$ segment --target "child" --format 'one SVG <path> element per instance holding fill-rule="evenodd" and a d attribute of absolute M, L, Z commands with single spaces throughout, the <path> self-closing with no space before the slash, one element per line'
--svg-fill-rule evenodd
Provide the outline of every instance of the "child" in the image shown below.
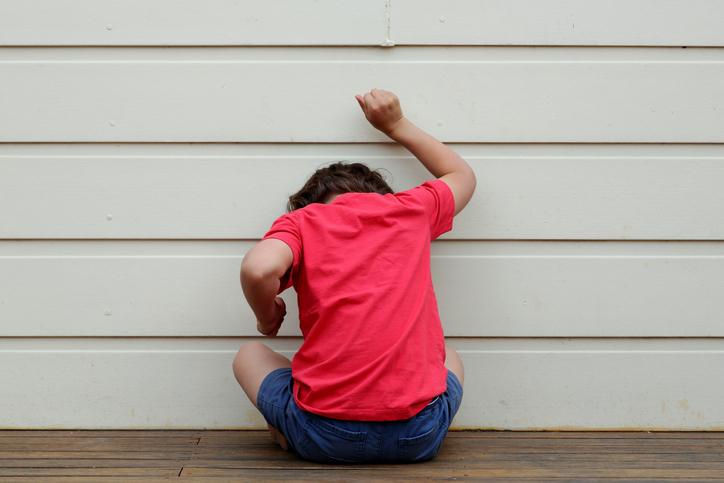
<path fill-rule="evenodd" d="M 262 241 L 246 253 L 241 268 L 241 284 L 246 298 L 257 318 L 257 330 L 268 337 L 275 337 L 286 315 L 285 302 L 276 295 L 293 284 L 298 296 L 300 323 L 305 340 L 292 362 L 258 342 L 250 342 L 241 347 L 233 363 L 235 376 L 249 398 L 265 417 L 272 436 L 285 449 L 291 449 L 304 459 L 324 463 L 409 462 L 435 458 L 461 401 L 464 370 L 459 355 L 445 345 L 430 273 L 430 241 L 452 228 L 452 220 L 469 202 L 477 183 L 473 171 L 461 157 L 404 118 L 396 95 L 377 89 L 356 98 L 370 124 L 409 150 L 437 180 L 395 195 L 380 175 L 363 165 L 338 163 L 317 171 L 300 192 L 290 198 L 289 212 L 276 220 Z"/>

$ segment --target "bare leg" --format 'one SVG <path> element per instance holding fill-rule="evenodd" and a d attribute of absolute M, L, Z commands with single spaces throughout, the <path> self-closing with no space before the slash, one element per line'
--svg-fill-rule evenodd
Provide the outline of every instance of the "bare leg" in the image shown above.
<path fill-rule="evenodd" d="M 261 384 L 268 374 L 277 369 L 291 367 L 291 361 L 285 357 L 275 352 L 260 342 L 252 341 L 243 345 L 235 357 L 233 364 L 234 374 L 238 382 L 254 406 L 258 408 L 257 403 L 257 397 Z M 274 428 L 268 425 L 272 437 L 286 450 L 287 446 L 285 437 Z"/>
<path fill-rule="evenodd" d="M 464 386 L 464 367 L 462 361 L 460 357 L 455 350 L 448 346 L 445 346 L 446 352 L 446 356 L 445 367 L 454 374 L 458 379 L 461 385 Z"/>

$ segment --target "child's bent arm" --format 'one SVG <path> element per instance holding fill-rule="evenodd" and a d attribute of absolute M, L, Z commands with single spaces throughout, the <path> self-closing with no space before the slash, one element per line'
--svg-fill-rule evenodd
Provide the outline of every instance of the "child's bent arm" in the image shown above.
<path fill-rule="evenodd" d="M 388 136 L 402 145 L 412 153 L 425 167 L 432 175 L 446 183 L 451 189 L 455 202 L 455 216 L 468 204 L 476 188 L 476 178 L 472 169 L 464 159 L 442 143 L 413 124 L 404 117 Z"/>
<path fill-rule="evenodd" d="M 403 116 L 398 99 L 394 94 L 374 89 L 364 96 L 356 97 L 368 120 L 372 125 L 409 150 L 428 170 L 432 175 L 446 183 L 451 189 L 455 202 L 455 216 L 467 205 L 475 190 L 476 182 L 475 174 L 466 161 L 445 145 L 416 126 Z"/>
<path fill-rule="evenodd" d="M 263 334 L 269 336 L 275 336 L 279 329 L 286 313 L 284 301 L 277 296 L 280 285 L 280 280 L 285 274 L 293 262 L 293 254 L 291 248 L 281 240 L 267 239 L 262 241 L 254 247 L 245 255 L 241 267 L 241 283 L 244 294 L 257 319 L 257 329 Z"/>

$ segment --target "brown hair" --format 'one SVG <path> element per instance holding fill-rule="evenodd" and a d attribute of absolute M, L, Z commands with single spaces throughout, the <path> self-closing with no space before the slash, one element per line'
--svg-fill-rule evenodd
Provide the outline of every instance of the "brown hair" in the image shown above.
<path fill-rule="evenodd" d="M 302 189 L 290 197 L 287 206 L 289 212 L 296 210 L 313 203 L 322 203 L 327 195 L 331 193 L 348 193 L 352 192 L 363 193 L 369 193 L 390 194 L 394 193 L 380 173 L 369 169 L 366 165 L 359 163 L 337 162 L 326 167 L 318 169 L 308 180 Z"/>

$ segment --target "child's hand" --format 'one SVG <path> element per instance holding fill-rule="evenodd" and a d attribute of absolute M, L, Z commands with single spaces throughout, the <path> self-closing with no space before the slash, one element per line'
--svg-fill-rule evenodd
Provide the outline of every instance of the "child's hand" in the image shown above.
<path fill-rule="evenodd" d="M 277 334 L 284 320 L 286 313 L 286 306 L 284 300 L 280 297 L 276 297 L 274 304 L 274 313 L 273 320 L 265 324 L 258 320 L 257 323 L 257 330 L 262 334 L 268 337 L 275 337 Z"/>
<path fill-rule="evenodd" d="M 388 135 L 399 125 L 404 118 L 401 108 L 399 100 L 396 95 L 390 92 L 376 89 L 372 89 L 371 91 L 363 96 L 359 95 L 355 96 L 367 119 L 375 128 Z"/>

